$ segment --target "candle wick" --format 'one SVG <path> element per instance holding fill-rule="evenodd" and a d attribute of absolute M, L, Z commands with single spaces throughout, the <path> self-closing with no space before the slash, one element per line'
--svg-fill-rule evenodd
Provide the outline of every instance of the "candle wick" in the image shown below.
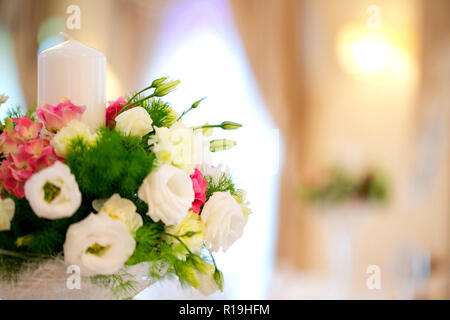
<path fill-rule="evenodd" d="M 73 40 L 73 38 L 68 34 L 64 32 L 59 32 L 59 34 L 65 38 L 67 40 Z"/>

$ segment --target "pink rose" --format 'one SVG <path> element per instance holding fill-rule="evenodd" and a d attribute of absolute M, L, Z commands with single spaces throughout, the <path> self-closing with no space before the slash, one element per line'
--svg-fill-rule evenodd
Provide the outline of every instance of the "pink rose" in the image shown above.
<path fill-rule="evenodd" d="M 202 174 L 198 169 L 195 169 L 194 174 L 190 175 L 193 184 L 193 188 L 195 195 L 194 201 L 193 201 L 192 205 L 191 210 L 196 213 L 199 213 L 200 211 L 201 206 L 205 203 L 206 199 L 206 197 L 207 183 Z"/>
<path fill-rule="evenodd" d="M 45 126 L 47 130 L 54 133 L 63 127 L 68 123 L 73 120 L 80 120 L 83 113 L 86 109 L 86 106 L 77 106 L 71 103 L 70 100 L 66 100 L 56 105 L 58 106 L 54 106 L 47 104 L 41 106 L 36 109 L 36 114 L 39 119 L 43 121 Z"/>
<path fill-rule="evenodd" d="M 120 97 L 115 101 L 109 101 L 109 105 L 106 110 L 106 117 L 105 124 L 108 128 L 112 129 L 115 125 L 115 119 L 120 112 L 121 112 L 123 108 L 127 103 L 127 102 L 124 97 Z"/>

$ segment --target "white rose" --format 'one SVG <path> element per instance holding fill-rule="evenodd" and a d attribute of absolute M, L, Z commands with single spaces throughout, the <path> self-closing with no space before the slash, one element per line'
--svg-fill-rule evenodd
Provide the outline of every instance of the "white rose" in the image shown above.
<path fill-rule="evenodd" d="M 144 108 L 140 107 L 134 107 L 123 112 L 118 115 L 115 119 L 117 129 L 127 135 L 131 135 L 135 136 L 142 137 L 152 131 L 153 131 L 152 124 L 152 120 L 149 114 Z"/>
<path fill-rule="evenodd" d="M 36 215 L 40 217 L 53 220 L 72 216 L 80 206 L 82 197 L 74 176 L 71 172 L 69 167 L 61 162 L 57 161 L 52 165 L 34 174 L 25 184 L 25 196 Z"/>
<path fill-rule="evenodd" d="M 91 133 L 88 126 L 80 121 L 76 120 L 72 120 L 65 126 L 58 131 L 53 137 L 50 143 L 53 147 L 57 155 L 61 157 L 66 157 L 67 153 L 68 142 L 77 137 L 82 138 L 85 142 L 91 143 L 95 141 L 98 135 Z"/>
<path fill-rule="evenodd" d="M 120 194 L 115 194 L 106 200 L 94 200 L 92 204 L 94 209 L 97 210 L 99 215 L 106 215 L 114 219 L 121 221 L 127 227 L 129 231 L 133 233 L 137 231 L 143 224 L 143 220 L 141 216 L 136 212 L 136 207 L 132 201 L 128 199 L 120 197 Z"/>
<path fill-rule="evenodd" d="M 148 143 L 154 143 L 153 150 L 159 163 L 170 164 L 184 170 L 191 175 L 194 171 L 196 163 L 195 141 L 193 130 L 184 126 L 181 122 L 177 122 L 169 128 L 164 127 L 160 128 L 155 128 L 155 137 Z"/>
<path fill-rule="evenodd" d="M 246 223 L 244 217 L 242 210 L 238 203 L 231 195 L 229 191 L 225 192 L 215 192 L 205 204 L 201 213 L 201 218 L 205 226 L 205 243 L 208 248 L 218 252 L 221 247 L 224 253 L 236 240 L 242 236 L 244 227 Z"/>
<path fill-rule="evenodd" d="M 180 223 L 187 214 L 191 206 L 195 196 L 191 179 L 187 173 L 180 169 L 169 165 L 163 165 L 150 173 L 144 180 L 138 191 L 138 197 L 147 203 L 149 208 L 148 215 L 156 222 L 160 220 L 167 225 L 176 225 Z"/>
<path fill-rule="evenodd" d="M 100 215 L 91 213 L 88 217 L 81 221 L 70 226 L 66 235 L 66 240 L 64 244 L 64 257 L 66 265 L 75 265 L 79 266 L 83 276 L 88 276 L 98 274 L 113 274 L 119 271 L 134 251 L 136 246 L 135 240 L 123 223 L 106 215 Z"/>
<path fill-rule="evenodd" d="M 5 231 L 10 230 L 11 224 L 11 220 L 13 219 L 15 208 L 15 204 L 13 200 L 9 198 L 3 199 L 0 198 L 0 231 Z"/>

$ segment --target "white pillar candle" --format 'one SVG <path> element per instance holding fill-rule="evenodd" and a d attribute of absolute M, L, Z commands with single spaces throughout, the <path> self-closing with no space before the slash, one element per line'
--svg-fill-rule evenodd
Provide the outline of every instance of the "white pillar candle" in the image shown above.
<path fill-rule="evenodd" d="M 38 105 L 47 104 L 55 105 L 61 102 L 64 98 L 68 98 L 74 105 L 85 105 L 86 109 L 81 119 L 91 130 L 95 130 L 101 125 L 105 123 L 106 92 L 106 59 L 103 53 L 97 50 L 82 44 L 74 40 L 68 40 L 63 43 L 50 48 L 41 52 L 38 58 Z"/>

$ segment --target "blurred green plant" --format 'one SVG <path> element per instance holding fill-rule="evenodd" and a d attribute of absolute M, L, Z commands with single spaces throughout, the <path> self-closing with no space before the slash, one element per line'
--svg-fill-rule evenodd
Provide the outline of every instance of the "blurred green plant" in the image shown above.
<path fill-rule="evenodd" d="M 325 178 L 325 182 L 318 185 L 309 185 L 306 181 L 301 188 L 301 196 L 304 201 L 308 203 L 338 204 L 350 201 L 366 201 L 366 202 L 382 204 L 387 202 L 389 195 L 389 188 L 386 176 L 380 170 L 372 170 L 367 172 L 361 177 L 356 177 L 340 167 L 333 167 Z"/>

